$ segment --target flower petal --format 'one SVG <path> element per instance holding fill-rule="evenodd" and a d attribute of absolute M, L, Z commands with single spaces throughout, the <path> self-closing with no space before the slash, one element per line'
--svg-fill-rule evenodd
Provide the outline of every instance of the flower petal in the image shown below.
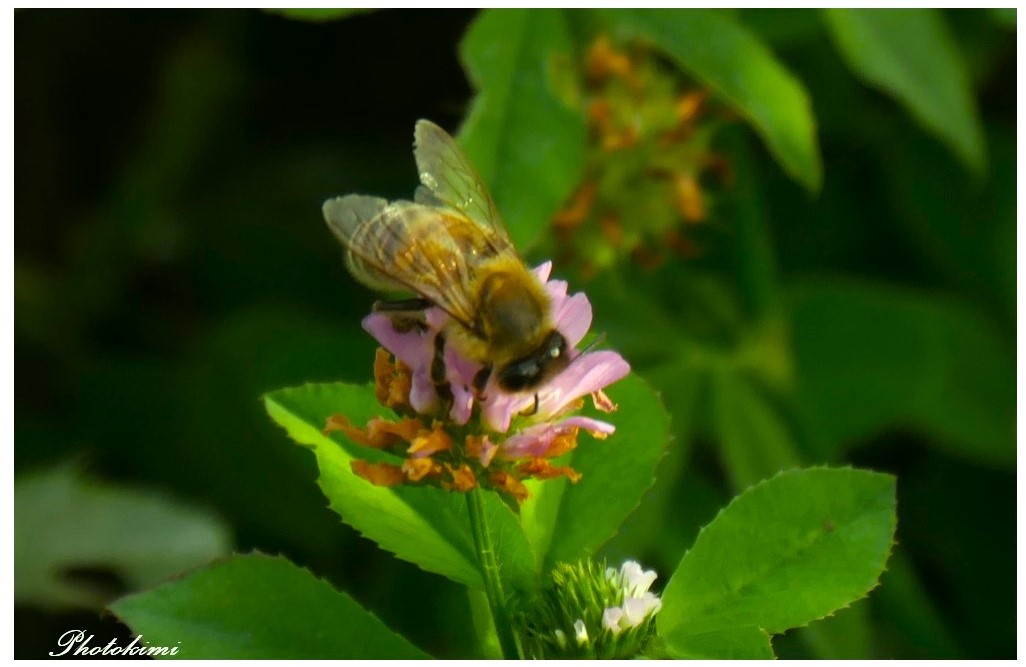
<path fill-rule="evenodd" d="M 548 449 L 557 434 L 556 427 L 548 423 L 543 423 L 526 427 L 515 434 L 502 443 L 502 453 L 505 458 L 514 459 L 543 456 Z"/>
<path fill-rule="evenodd" d="M 574 623 L 575 638 L 578 645 L 586 644 L 589 639 L 586 626 L 582 619 L 577 619 Z"/>
<path fill-rule="evenodd" d="M 611 632 L 614 636 L 619 634 L 622 630 L 620 623 L 624 615 L 624 611 L 619 607 L 610 607 L 603 610 L 602 623 L 603 627 Z"/>
<path fill-rule="evenodd" d="M 460 355 L 452 346 L 447 345 L 443 354 L 444 361 L 446 368 L 446 377 L 453 395 L 453 404 L 449 414 L 451 418 L 456 424 L 465 425 L 471 416 L 474 398 L 472 387 L 473 377 L 482 366 Z"/>
<path fill-rule="evenodd" d="M 429 376 L 427 367 L 419 367 L 414 372 L 411 383 L 410 396 L 410 404 L 417 413 L 422 414 L 428 414 L 434 412 L 437 406 L 438 399 L 434 385 Z"/>
<path fill-rule="evenodd" d="M 484 467 L 490 466 L 491 462 L 498 453 L 500 448 L 485 437 L 484 440 L 479 457 L 480 464 Z"/>
<path fill-rule="evenodd" d="M 632 597 L 639 597 L 646 593 L 654 582 L 658 575 L 654 570 L 644 570 L 638 562 L 632 560 L 628 560 L 623 563 L 621 567 L 621 575 L 623 582 L 624 590 L 627 596 Z"/>
<path fill-rule="evenodd" d="M 646 618 L 648 611 L 648 606 L 645 601 L 640 598 L 627 598 L 624 602 L 623 606 L 624 616 L 626 623 L 629 627 L 635 627 L 641 624 Z"/>
<path fill-rule="evenodd" d="M 646 615 L 654 615 L 660 611 L 662 607 L 662 601 L 657 595 L 651 592 L 646 592 L 641 599 L 645 602 L 647 609 Z"/>
<path fill-rule="evenodd" d="M 577 399 L 597 391 L 625 377 L 630 371 L 630 366 L 617 352 L 602 350 L 581 355 L 576 359 L 561 373 L 545 386 L 544 393 L 539 392 L 540 399 L 537 420 L 545 420 L 559 414 L 568 406 Z"/>
<path fill-rule="evenodd" d="M 538 422 L 550 421 L 577 399 L 597 391 L 621 379 L 630 372 L 630 366 L 617 352 L 605 350 L 579 355 L 568 367 L 537 390 L 539 401 L 538 409 L 531 421 Z M 497 432 L 507 432 L 513 416 L 532 410 L 534 403 L 534 393 L 511 394 L 500 389 L 492 378 L 485 390 L 487 399 L 481 403 L 483 420 L 488 427 Z"/>
<path fill-rule="evenodd" d="M 554 301 L 554 323 L 556 328 L 566 339 L 569 346 L 574 347 L 578 345 L 590 328 L 592 322 L 593 312 L 589 301 L 584 293 L 579 292 L 558 302 Z"/>
<path fill-rule="evenodd" d="M 532 395 L 505 392 L 500 389 L 494 375 L 484 390 L 485 399 L 480 402 L 482 420 L 488 428 L 500 433 L 506 432 L 509 428 L 512 416 L 528 409 L 533 405 L 534 400 Z"/>
<path fill-rule="evenodd" d="M 373 313 L 364 318 L 362 325 L 365 331 L 371 334 L 381 345 L 414 371 L 430 365 L 433 355 L 433 341 L 434 335 L 430 332 L 423 332 L 416 330 L 401 332 L 396 331 L 390 318 L 380 313 Z"/>
<path fill-rule="evenodd" d="M 532 269 L 532 272 L 539 281 L 543 283 L 547 282 L 551 272 L 552 266 L 552 261 L 548 261 Z"/>
<path fill-rule="evenodd" d="M 575 427 L 584 429 L 596 437 L 603 437 L 615 432 L 615 426 L 606 422 L 583 416 L 573 416 L 559 422 L 557 428 Z"/>
<path fill-rule="evenodd" d="M 543 285 L 550 298 L 553 306 L 558 306 L 561 302 L 567 298 L 568 289 L 568 285 L 567 281 L 561 280 L 550 280 Z"/>

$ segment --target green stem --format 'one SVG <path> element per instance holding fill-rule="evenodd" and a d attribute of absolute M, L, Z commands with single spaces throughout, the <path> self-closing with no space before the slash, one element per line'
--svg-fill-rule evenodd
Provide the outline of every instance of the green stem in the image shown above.
<path fill-rule="evenodd" d="M 518 637 L 514 629 L 502 583 L 499 568 L 488 525 L 484 515 L 483 492 L 480 488 L 475 488 L 466 494 L 473 538 L 484 581 L 485 591 L 503 656 L 507 659 L 523 659 L 522 651 Z"/>

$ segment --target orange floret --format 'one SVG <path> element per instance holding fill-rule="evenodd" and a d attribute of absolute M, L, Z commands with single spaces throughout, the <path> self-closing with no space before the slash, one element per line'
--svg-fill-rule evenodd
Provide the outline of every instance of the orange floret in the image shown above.
<path fill-rule="evenodd" d="M 614 49 L 610 40 L 606 35 L 597 38 L 590 48 L 587 55 L 587 70 L 590 77 L 594 80 L 601 80 L 611 75 L 628 78 L 632 70 L 632 64 L 629 58 L 621 52 Z"/>
<path fill-rule="evenodd" d="M 345 415 L 336 414 L 331 416 L 326 420 L 326 424 L 322 432 L 325 436 L 333 432 L 340 431 L 348 438 L 354 442 L 365 446 L 377 448 L 384 446 L 374 441 L 364 430 L 354 427 Z"/>
<path fill-rule="evenodd" d="M 354 473 L 375 485 L 388 487 L 397 485 L 403 482 L 404 476 L 402 469 L 398 466 L 385 463 L 372 463 L 361 460 L 353 460 L 351 463 L 351 468 Z"/>
<path fill-rule="evenodd" d="M 674 180 L 674 206 L 686 222 L 695 223 L 705 219 L 706 213 L 703 194 L 697 181 L 691 173 L 680 173 Z"/>
<path fill-rule="evenodd" d="M 553 466 L 548 460 L 540 458 L 534 458 L 529 461 L 519 465 L 517 470 L 527 475 L 540 479 L 550 479 L 561 476 L 567 477 L 572 483 L 576 483 L 581 477 L 580 473 L 568 466 Z"/>
<path fill-rule="evenodd" d="M 677 118 L 680 123 L 689 123 L 697 116 L 708 96 L 708 91 L 704 90 L 697 90 L 684 94 L 678 101 L 675 108 Z"/>
<path fill-rule="evenodd" d="M 468 492 L 477 486 L 477 480 L 471 468 L 466 463 L 455 469 L 446 463 L 446 468 L 452 477 L 452 482 L 442 482 L 442 486 L 447 489 L 462 492 Z"/>
<path fill-rule="evenodd" d="M 601 390 L 591 393 L 592 403 L 596 409 L 602 412 L 611 413 L 617 410 L 618 406 Z"/>
<path fill-rule="evenodd" d="M 405 460 L 401 468 L 409 481 L 419 481 L 427 477 L 435 477 L 442 473 L 442 466 L 429 457 L 422 458 L 412 458 Z"/>
<path fill-rule="evenodd" d="M 418 433 L 416 437 L 412 439 L 411 445 L 407 451 L 410 456 L 429 456 L 436 453 L 449 450 L 452 445 L 452 439 L 444 429 L 441 422 L 435 421 L 431 431 L 423 430 Z"/>
<path fill-rule="evenodd" d="M 397 422 L 392 422 L 376 417 L 369 421 L 366 428 L 362 430 L 353 426 L 347 417 L 343 415 L 332 415 L 328 419 L 322 432 L 326 435 L 332 432 L 341 431 L 346 437 L 359 444 L 378 449 L 386 448 L 404 442 L 410 442 L 424 428 L 422 423 L 418 420 L 413 418 L 404 418 Z"/>
<path fill-rule="evenodd" d="M 597 189 L 594 183 L 586 182 L 574 193 L 571 200 L 567 206 L 556 213 L 553 219 L 553 223 L 556 227 L 573 229 L 585 221 L 590 211 L 596 195 Z"/>
<path fill-rule="evenodd" d="M 378 418 L 372 418 L 368 424 L 367 429 L 370 434 L 375 435 L 379 433 L 394 435 L 406 442 L 412 442 L 424 429 L 424 424 L 419 420 L 415 418 L 406 417 L 397 422 L 392 422 Z"/>
<path fill-rule="evenodd" d="M 499 490 L 507 492 L 515 498 L 519 504 L 529 497 L 529 492 L 525 485 L 507 472 L 503 471 L 497 471 L 492 473 L 489 479 L 493 486 Z"/>
<path fill-rule="evenodd" d="M 556 458 L 576 448 L 577 444 L 578 428 L 572 428 L 566 432 L 556 435 L 544 455 L 547 458 Z"/>
<path fill-rule="evenodd" d="M 467 455 L 479 460 L 484 467 L 488 467 L 498 452 L 500 448 L 492 444 L 486 435 L 467 435 L 465 442 L 465 446 Z"/>
<path fill-rule="evenodd" d="M 400 407 L 412 409 L 408 400 L 412 384 L 411 370 L 397 358 L 393 363 L 391 354 L 383 348 L 377 348 L 375 355 L 374 366 L 375 388 L 375 394 L 378 401 L 383 405 L 391 408 Z"/>

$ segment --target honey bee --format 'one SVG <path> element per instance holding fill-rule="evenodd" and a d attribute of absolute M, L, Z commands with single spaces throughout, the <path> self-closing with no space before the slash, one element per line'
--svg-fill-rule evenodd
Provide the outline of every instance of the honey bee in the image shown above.
<path fill-rule="evenodd" d="M 415 293 L 416 297 L 403 301 L 377 302 L 374 310 L 388 314 L 397 328 L 424 327 L 423 312 L 431 305 L 441 308 L 452 318 L 435 339 L 435 359 L 431 374 L 436 386 L 446 389 L 441 355 L 447 341 L 466 357 L 483 365 L 472 382 L 480 394 L 494 371 L 499 388 L 512 393 L 532 390 L 569 364 L 567 340 L 553 325 L 551 301 L 541 282 L 528 269 L 515 250 L 494 203 L 478 175 L 453 138 L 432 122 L 420 119 L 415 126 L 414 155 L 421 182 L 412 202 L 354 194 L 327 200 L 322 208 L 326 223 L 345 248 L 346 265 L 355 278 L 376 291 Z"/>

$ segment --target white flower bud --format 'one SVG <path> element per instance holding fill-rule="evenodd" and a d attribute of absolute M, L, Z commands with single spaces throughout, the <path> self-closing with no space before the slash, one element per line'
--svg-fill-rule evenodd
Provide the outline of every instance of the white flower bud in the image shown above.
<path fill-rule="evenodd" d="M 644 600 L 640 598 L 628 598 L 624 603 L 622 608 L 624 613 L 624 617 L 628 627 L 635 627 L 639 625 L 644 621 L 647 614 L 648 608 Z"/>
<path fill-rule="evenodd" d="M 604 628 L 611 631 L 614 636 L 618 635 L 622 631 L 621 620 L 624 615 L 624 611 L 619 607 L 611 607 L 604 610 L 602 618 L 602 623 Z"/>
<path fill-rule="evenodd" d="M 639 597 L 646 593 L 654 582 L 657 577 L 657 573 L 653 570 L 643 570 L 640 564 L 636 561 L 628 560 L 622 564 L 620 575 L 621 573 L 625 594 L 629 597 Z"/>
<path fill-rule="evenodd" d="M 578 645 L 586 645 L 589 639 L 586 627 L 584 622 L 581 618 L 574 622 L 575 637 Z"/>

